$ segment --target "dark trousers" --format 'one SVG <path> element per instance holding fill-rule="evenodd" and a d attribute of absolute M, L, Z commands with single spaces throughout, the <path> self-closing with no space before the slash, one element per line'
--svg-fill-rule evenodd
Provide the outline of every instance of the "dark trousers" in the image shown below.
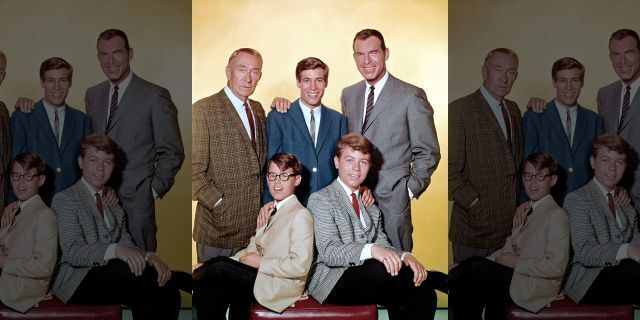
<path fill-rule="evenodd" d="M 199 320 L 224 319 L 228 307 L 230 319 L 234 320 L 249 319 L 250 306 L 255 300 L 253 293 L 253 288 L 257 274 L 257 269 L 234 260 L 227 257 L 217 257 L 207 261 L 193 272 L 193 281 L 194 287 L 193 298 L 193 302 Z"/>
<path fill-rule="evenodd" d="M 403 267 L 397 276 L 391 276 L 386 270 L 383 264 L 376 260 L 370 258 L 362 265 L 346 269 L 325 302 L 334 304 L 347 305 L 379 304 L 388 308 L 389 318 L 393 320 L 402 319 L 408 320 L 413 319 L 434 319 L 437 299 L 434 289 L 438 288 L 447 291 L 446 284 L 446 275 L 439 272 L 429 272 L 427 279 L 417 288 L 413 282 L 413 271 L 407 267 Z"/>
<path fill-rule="evenodd" d="M 640 288 L 640 264 L 630 259 L 625 259 L 615 266 L 605 267 L 598 275 L 580 302 L 580 303 L 600 305 L 609 305 L 632 304 L 640 305 L 640 291 L 637 289 Z"/>
<path fill-rule="evenodd" d="M 141 276 L 135 276 L 130 270 L 128 265 L 123 261 L 115 259 L 110 261 L 107 265 L 92 268 L 80 284 L 69 301 L 70 304 L 93 305 L 123 304 L 131 308 L 133 319 L 139 320 L 144 319 L 177 319 L 180 308 L 180 295 L 178 289 L 188 284 L 178 282 L 187 280 L 188 274 L 181 272 L 173 272 L 171 279 L 162 287 L 158 287 L 156 270 L 152 267 L 147 266 Z"/>
<path fill-rule="evenodd" d="M 513 274 L 513 269 L 482 257 L 472 257 L 462 262 L 449 272 L 450 293 L 449 294 L 449 319 L 472 320 L 482 320 L 482 312 L 485 307 L 485 319 L 489 320 L 500 319 L 505 319 L 507 305 L 511 302 L 509 291 L 510 284 Z"/>

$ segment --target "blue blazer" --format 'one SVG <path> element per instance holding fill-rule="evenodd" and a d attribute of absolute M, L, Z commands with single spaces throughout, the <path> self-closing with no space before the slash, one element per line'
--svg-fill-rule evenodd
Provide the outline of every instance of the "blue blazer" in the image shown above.
<path fill-rule="evenodd" d="M 77 159 L 79 154 L 81 143 L 86 136 L 91 133 L 91 126 L 89 118 L 83 113 L 67 105 L 65 111 L 65 117 L 60 146 L 58 146 L 44 107 L 43 101 L 41 100 L 35 104 L 32 113 L 25 113 L 17 110 L 11 115 L 12 160 L 20 153 L 29 152 L 39 155 L 47 165 L 45 185 L 40 190 L 40 195 L 45 203 L 50 206 L 54 194 L 67 188 L 72 185 L 80 178 L 81 174 Z M 10 201 L 15 201 L 16 199 L 11 188 Z"/>
<path fill-rule="evenodd" d="M 266 122 L 268 141 L 267 163 L 272 156 L 279 152 L 287 152 L 293 154 L 303 165 L 301 184 L 297 187 L 295 193 L 302 205 L 306 206 L 310 194 L 327 186 L 338 176 L 333 160 L 337 143 L 341 136 L 348 133 L 346 117 L 322 104 L 321 109 L 321 116 L 316 146 L 314 147 L 298 99 L 291 106 L 287 113 L 280 113 L 275 110 L 269 112 Z M 273 200 L 268 190 L 266 183 L 263 204 Z"/>
<path fill-rule="evenodd" d="M 526 111 L 523 118 L 524 146 L 523 154 L 525 159 L 534 152 L 542 152 L 551 155 L 558 164 L 559 168 L 557 185 L 552 189 L 552 194 L 557 204 L 562 205 L 566 194 L 584 186 L 594 175 L 589 161 L 593 143 L 597 137 L 603 133 L 603 120 L 596 113 L 578 105 L 577 116 L 572 146 L 570 145 L 556 107 L 555 99 L 548 103 L 543 113 L 536 113 L 531 110 Z M 520 203 L 529 200 L 522 187 L 519 198 Z"/>

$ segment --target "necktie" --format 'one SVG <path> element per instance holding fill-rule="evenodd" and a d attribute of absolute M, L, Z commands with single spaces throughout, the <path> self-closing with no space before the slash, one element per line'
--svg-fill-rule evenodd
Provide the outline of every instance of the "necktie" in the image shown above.
<path fill-rule="evenodd" d="M 566 133 L 569 143 L 570 147 L 572 143 L 572 122 L 569 109 L 567 111 L 566 115 L 565 132 Z"/>
<path fill-rule="evenodd" d="M 511 126 L 508 113 L 506 109 L 504 104 L 502 102 L 499 104 L 503 118 L 505 124 L 506 132 L 506 136 L 508 144 L 510 150 L 512 149 L 511 128 Z"/>
<path fill-rule="evenodd" d="M 611 193 L 607 193 L 608 201 L 608 205 L 611 212 L 614 218 L 616 217 L 616 209 L 614 201 Z"/>
<path fill-rule="evenodd" d="M 362 131 L 363 133 L 368 123 L 368 120 L 374 106 L 374 92 L 375 88 L 374 86 L 370 86 L 370 91 L 367 98 L 367 104 L 365 118 L 363 124 Z"/>
<path fill-rule="evenodd" d="M 618 134 L 622 133 L 621 132 L 623 123 L 624 123 L 625 117 L 630 107 L 630 86 L 626 86 L 626 90 L 623 98 L 622 107 L 622 111 L 618 130 Z"/>
<path fill-rule="evenodd" d="M 252 146 L 254 150 L 256 150 L 255 133 L 255 126 L 251 111 L 246 101 L 243 105 L 247 116 L 250 128 L 251 133 L 250 137 Z"/>
<path fill-rule="evenodd" d="M 314 110 L 311 110 L 310 113 L 311 117 L 310 118 L 310 125 L 309 129 L 312 141 L 314 143 L 314 147 L 316 142 L 315 123 Z"/>
<path fill-rule="evenodd" d="M 270 225 L 272 218 L 276 213 L 277 211 L 277 209 L 274 205 L 274 207 L 270 214 L 268 221 L 266 225 L 265 230 L 266 231 Z"/>
<path fill-rule="evenodd" d="M 352 205 L 356 214 L 358 218 L 359 220 L 360 218 L 360 211 L 358 202 L 357 197 L 355 193 L 352 193 L 351 195 L 352 201 Z"/>
<path fill-rule="evenodd" d="M 53 129 L 55 138 L 58 145 L 60 144 L 60 132 L 59 119 L 57 110 L 58 109 L 54 110 L 54 127 Z"/>
<path fill-rule="evenodd" d="M 95 194 L 97 208 L 99 212 L 101 217 L 105 216 L 104 215 L 104 209 L 103 205 L 102 200 L 99 193 L 97 191 Z"/>
<path fill-rule="evenodd" d="M 526 212 L 525 215 L 525 217 L 521 226 L 520 231 L 521 233 L 526 223 L 528 218 L 531 214 L 533 210 L 533 208 L 531 207 L 529 207 Z"/>
<path fill-rule="evenodd" d="M 116 86 L 114 86 L 114 90 L 112 95 L 111 98 L 110 107 L 110 111 L 109 116 L 108 123 L 110 123 L 113 116 L 113 115 L 118 107 L 118 92 L 119 88 L 116 84 Z"/>

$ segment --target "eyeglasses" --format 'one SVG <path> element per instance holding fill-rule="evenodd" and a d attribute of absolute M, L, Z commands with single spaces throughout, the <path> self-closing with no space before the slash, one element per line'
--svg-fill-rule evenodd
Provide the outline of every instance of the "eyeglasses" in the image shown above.
<path fill-rule="evenodd" d="M 266 174 L 267 179 L 270 181 L 274 181 L 279 177 L 282 182 L 284 182 L 288 181 L 289 177 L 295 176 L 298 174 L 292 173 L 285 173 L 277 174 L 269 172 L 269 173 Z"/>
<path fill-rule="evenodd" d="M 24 181 L 28 182 L 32 181 L 34 177 L 42 175 L 41 173 L 26 173 L 22 174 L 15 172 L 11 172 L 10 176 L 13 181 L 20 181 L 21 178 L 24 178 Z"/>
<path fill-rule="evenodd" d="M 523 179 L 526 181 L 530 181 L 535 177 L 536 180 L 539 181 L 544 181 L 547 176 L 551 176 L 554 174 L 548 173 L 541 173 L 533 174 L 525 172 L 525 173 L 522 174 Z"/>

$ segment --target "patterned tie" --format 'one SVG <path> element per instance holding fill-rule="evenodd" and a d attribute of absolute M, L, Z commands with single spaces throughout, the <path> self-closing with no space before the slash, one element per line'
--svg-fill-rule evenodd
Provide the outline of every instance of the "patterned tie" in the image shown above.
<path fill-rule="evenodd" d="M 367 98 L 367 104 L 365 118 L 363 124 L 362 131 L 363 133 L 368 123 L 368 120 L 374 106 L 374 92 L 375 88 L 374 86 L 370 86 L 370 91 Z"/>
<path fill-rule="evenodd" d="M 114 86 L 114 90 L 112 96 L 111 95 L 110 108 L 109 115 L 108 124 L 111 123 L 111 120 L 114 114 L 118 107 L 118 92 L 119 88 L 116 84 L 116 86 Z"/>
<path fill-rule="evenodd" d="M 624 122 L 626 114 L 630 108 L 630 86 L 626 86 L 626 90 L 623 98 L 622 107 L 622 111 L 618 130 L 618 134 L 620 134 L 622 130 L 622 126 Z"/>
<path fill-rule="evenodd" d="M 314 110 L 311 110 L 310 113 L 311 116 L 310 121 L 310 125 L 309 129 L 311 138 L 314 145 L 315 147 L 316 142 L 315 124 L 316 125 L 314 114 Z"/>
<path fill-rule="evenodd" d="M 616 217 L 616 209 L 614 201 L 611 193 L 607 193 L 608 201 L 608 205 L 611 212 L 614 218 Z"/>
<path fill-rule="evenodd" d="M 246 101 L 243 105 L 247 116 L 250 128 L 251 134 L 250 136 L 253 149 L 256 150 L 255 133 L 255 126 L 251 111 Z"/>
<path fill-rule="evenodd" d="M 506 136 L 509 148 L 511 151 L 512 147 L 511 130 L 511 126 L 508 113 L 504 104 L 502 101 L 499 105 L 501 110 L 506 129 Z"/>
<path fill-rule="evenodd" d="M 360 218 L 360 211 L 356 194 L 355 193 L 351 193 L 352 203 L 352 205 L 356 214 L 358 218 L 359 220 Z"/>
<path fill-rule="evenodd" d="M 59 119 L 57 110 L 58 109 L 54 110 L 54 127 L 53 129 L 55 138 L 58 145 L 59 147 L 60 141 L 60 130 Z"/>
<path fill-rule="evenodd" d="M 571 147 L 572 143 L 572 122 L 569 109 L 565 111 L 567 111 L 566 115 L 565 132 L 568 138 L 569 144 Z"/>
<path fill-rule="evenodd" d="M 104 217 L 104 209 L 102 200 L 99 193 L 97 191 L 95 194 L 97 208 L 99 212 L 101 217 Z"/>

